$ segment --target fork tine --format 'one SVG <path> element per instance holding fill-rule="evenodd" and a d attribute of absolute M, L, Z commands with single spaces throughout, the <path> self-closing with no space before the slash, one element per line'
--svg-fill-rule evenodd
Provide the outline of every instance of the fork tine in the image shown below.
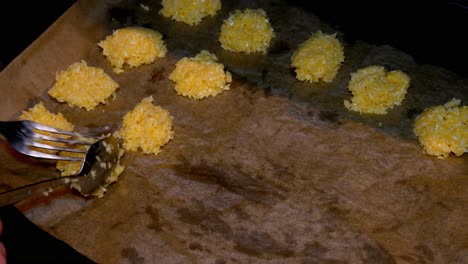
<path fill-rule="evenodd" d="M 34 141 L 28 141 L 26 142 L 25 142 L 27 146 L 30 146 L 43 149 L 47 149 L 51 150 L 60 151 L 70 152 L 77 153 L 86 153 L 87 151 L 87 150 L 75 148 L 68 148 L 55 146 Z"/>
<path fill-rule="evenodd" d="M 62 134 L 72 136 L 72 137 L 80 139 L 81 141 L 88 142 L 92 144 L 97 140 L 99 139 L 98 137 L 87 135 L 82 134 L 77 132 L 65 130 L 47 126 L 42 124 L 36 123 L 34 125 L 34 129 L 42 131 L 50 132 L 56 134 Z"/>
<path fill-rule="evenodd" d="M 50 132 L 55 133 L 63 134 L 73 136 L 75 136 L 75 132 L 66 130 L 64 130 L 48 126 L 38 123 L 30 123 L 31 127 L 34 129 Z"/>
<path fill-rule="evenodd" d="M 75 132 L 52 128 L 32 121 L 23 120 L 21 121 L 0 121 L 0 135 L 2 135 L 16 151 L 25 155 L 38 158 L 46 159 L 72 161 L 79 161 L 83 162 L 89 150 L 89 147 L 85 150 L 76 147 L 66 146 L 55 146 L 51 145 L 46 142 L 39 142 L 43 140 L 51 142 L 59 142 L 71 145 L 78 145 L 91 146 L 100 139 L 96 137 L 85 137 L 79 133 Z M 72 153 L 81 153 L 83 157 L 71 157 L 53 154 L 44 152 L 46 149 L 56 151 L 60 151 Z M 40 134 L 41 130 L 44 133 L 52 133 L 52 136 Z M 32 150 L 30 147 L 37 148 Z"/>
<path fill-rule="evenodd" d="M 56 128 L 41 124 L 36 122 L 28 121 L 25 125 L 34 132 L 34 130 L 50 132 L 59 135 L 67 135 L 72 137 L 73 138 L 69 138 L 65 141 L 65 143 L 74 144 L 87 144 L 91 145 L 96 142 L 99 138 L 94 136 L 86 135 L 77 132 L 66 130 Z M 65 139 L 67 138 L 54 137 L 54 139 L 50 138 L 51 139 L 45 139 L 47 140 L 60 142 L 64 142 L 60 140 Z M 43 134 L 37 133 L 41 136 Z M 74 142 L 75 143 L 70 143 L 70 142 Z"/>
<path fill-rule="evenodd" d="M 65 143 L 73 145 L 78 144 L 87 145 L 91 145 L 95 142 L 93 142 L 90 140 L 81 140 L 81 138 L 77 139 L 69 138 L 70 139 L 64 138 L 56 137 L 44 135 L 36 132 L 33 132 L 31 135 L 32 138 L 45 140 L 48 141 Z"/>
<path fill-rule="evenodd" d="M 59 160 L 72 161 L 83 161 L 84 157 L 83 158 L 75 157 L 70 157 L 57 155 L 51 154 L 46 153 L 29 149 L 30 148 L 14 148 L 18 151 L 23 154 L 33 157 L 47 159 Z"/>

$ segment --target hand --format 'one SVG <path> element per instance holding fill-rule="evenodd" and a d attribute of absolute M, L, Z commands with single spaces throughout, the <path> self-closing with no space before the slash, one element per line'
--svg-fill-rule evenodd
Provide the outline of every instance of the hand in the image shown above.
<path fill-rule="evenodd" d="M 0 242 L 0 264 L 6 264 L 6 250 L 2 242 Z M 3 224 L 1 220 L 0 221 L 0 237 L 3 229 Z"/>

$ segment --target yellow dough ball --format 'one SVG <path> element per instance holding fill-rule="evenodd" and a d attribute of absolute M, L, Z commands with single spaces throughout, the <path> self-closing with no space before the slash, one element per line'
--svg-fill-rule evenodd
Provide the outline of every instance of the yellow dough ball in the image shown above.
<path fill-rule="evenodd" d="M 140 149 L 146 154 L 158 154 L 161 150 L 160 148 L 167 143 L 173 138 L 172 123 L 172 118 L 168 111 L 152 104 L 153 99 L 152 96 L 145 98 L 123 117 L 123 124 L 121 129 L 118 134 L 123 140 L 123 146 L 125 150 L 136 151 Z"/>
<path fill-rule="evenodd" d="M 56 78 L 56 82 L 53 87 L 48 91 L 49 95 L 61 102 L 65 102 L 72 106 L 82 107 L 89 111 L 93 109 L 100 103 L 105 104 L 110 96 L 115 95 L 115 91 L 120 86 L 100 68 L 87 66 L 86 62 L 82 61 L 83 62 L 71 64 L 66 70 L 59 72 Z"/>
<path fill-rule="evenodd" d="M 468 106 L 460 106 L 460 100 L 452 99 L 452 100 L 443 105 L 435 106 L 428 108 L 416 118 L 414 126 L 414 132 L 418 137 L 420 143 L 427 154 L 436 156 L 440 158 L 446 158 L 450 153 L 454 153 L 457 156 L 461 156 L 463 153 L 468 152 Z"/>
<path fill-rule="evenodd" d="M 221 8 L 221 4 L 220 0 L 163 0 L 161 3 L 163 7 L 160 12 L 163 16 L 172 18 L 176 21 L 183 22 L 190 25 L 195 25 L 199 24 L 204 17 L 209 16 L 214 16 L 217 11 Z"/>
<path fill-rule="evenodd" d="M 219 40 L 223 48 L 230 51 L 248 53 L 261 52 L 266 53 L 271 41 L 274 36 L 274 31 L 264 10 L 260 9 L 245 9 L 244 11 L 236 10 L 229 18 L 224 20 L 221 29 Z"/>
<path fill-rule="evenodd" d="M 388 72 L 381 66 L 369 66 L 351 74 L 351 79 L 348 85 L 348 89 L 352 94 L 351 102 L 344 100 L 344 106 L 350 110 L 362 113 L 379 114 L 386 114 L 388 109 L 390 109 L 397 105 L 400 105 L 405 97 L 408 88 L 410 84 L 410 77 L 406 74 L 398 70 L 394 71 Z"/>
<path fill-rule="evenodd" d="M 175 89 L 179 95 L 181 95 L 196 99 L 201 99 L 210 96 L 215 96 L 225 90 L 229 90 L 230 83 L 232 80 L 231 74 L 224 70 L 224 66 L 216 61 L 217 59 L 215 55 L 207 51 L 201 51 L 198 55 L 192 58 L 183 58 L 177 62 L 174 71 L 170 74 L 169 78 L 176 83 Z"/>
<path fill-rule="evenodd" d="M 291 65 L 295 70 L 297 79 L 301 81 L 318 82 L 321 80 L 325 82 L 331 82 L 335 77 L 340 67 L 344 60 L 344 54 L 343 47 L 336 37 L 335 34 L 331 35 L 324 34 L 320 31 L 311 36 L 308 40 L 301 44 L 292 57 L 292 61 Z"/>
<path fill-rule="evenodd" d="M 108 36 L 97 45 L 103 49 L 103 55 L 107 57 L 112 66 L 115 73 L 120 73 L 124 72 L 123 67 L 126 64 L 131 67 L 137 67 L 144 64 L 149 64 L 153 62 L 158 58 L 165 57 L 167 50 L 163 41 L 162 36 L 159 32 L 150 29 L 139 27 L 128 27 L 114 31 L 112 35 Z"/>

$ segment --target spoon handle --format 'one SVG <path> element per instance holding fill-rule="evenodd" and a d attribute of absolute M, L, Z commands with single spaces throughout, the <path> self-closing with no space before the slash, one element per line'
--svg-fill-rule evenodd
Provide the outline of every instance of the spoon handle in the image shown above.
<path fill-rule="evenodd" d="M 70 180 L 71 180 L 77 177 L 60 177 L 46 180 L 23 186 L 0 193 L 0 207 L 17 203 L 28 198 L 35 197 L 41 195 L 48 195 L 49 191 L 52 191 L 57 188 L 66 187 L 70 187 Z"/>

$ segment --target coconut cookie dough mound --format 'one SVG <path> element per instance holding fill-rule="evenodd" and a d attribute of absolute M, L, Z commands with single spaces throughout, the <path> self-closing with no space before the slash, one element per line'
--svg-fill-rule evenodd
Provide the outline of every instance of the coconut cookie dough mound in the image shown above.
<path fill-rule="evenodd" d="M 23 111 L 21 116 L 18 118 L 21 120 L 28 120 L 43 124 L 49 126 L 61 129 L 66 130 L 72 131 L 74 128 L 73 124 L 72 124 L 64 117 L 62 113 L 58 113 L 56 114 L 52 113 L 46 108 L 42 102 L 40 102 L 31 108 L 26 111 Z"/>
<path fill-rule="evenodd" d="M 221 4 L 220 0 L 163 0 L 161 3 L 163 7 L 160 12 L 163 16 L 168 17 L 180 22 L 183 22 L 192 26 L 200 23 L 203 18 L 209 15 L 214 16 L 217 11 L 221 8 Z"/>
<path fill-rule="evenodd" d="M 196 99 L 201 99 L 210 96 L 215 96 L 225 90 L 229 90 L 230 83 L 232 80 L 231 74 L 224 70 L 224 65 L 217 63 L 217 59 L 215 55 L 207 51 L 201 51 L 198 55 L 192 58 L 183 58 L 177 62 L 175 70 L 170 74 L 169 78 L 176 83 L 175 89 L 179 95 L 181 95 Z"/>
<path fill-rule="evenodd" d="M 110 96 L 115 95 L 115 91 L 120 86 L 100 68 L 87 66 L 86 62 L 82 61 L 83 62 L 71 64 L 66 70 L 59 72 L 56 78 L 56 82 L 53 87 L 49 90 L 49 95 L 61 102 L 65 102 L 71 106 L 82 107 L 89 111 L 93 109 L 100 103 L 105 104 Z"/>
<path fill-rule="evenodd" d="M 269 47 L 271 40 L 274 36 L 274 31 L 264 10 L 260 9 L 250 10 L 252 9 L 246 9 L 243 11 L 237 10 L 227 19 L 222 23 L 219 40 L 223 48 L 230 51 L 248 53 L 261 52 L 266 53 L 268 47 Z"/>
<path fill-rule="evenodd" d="M 162 39 L 162 35 L 158 32 L 150 29 L 139 27 L 128 27 L 114 31 L 112 35 L 108 36 L 98 44 L 103 50 L 103 55 L 107 57 L 112 66 L 115 73 L 120 73 L 124 72 L 123 67 L 126 64 L 131 67 L 137 67 L 144 64 L 149 64 L 153 62 L 158 58 L 165 57 L 167 50 Z"/>
<path fill-rule="evenodd" d="M 129 112 L 124 116 L 122 128 L 117 135 L 123 139 L 123 146 L 125 150 L 136 151 L 140 149 L 146 154 L 158 154 L 161 150 L 159 149 L 173 138 L 172 123 L 172 118 L 168 111 L 152 104 L 153 99 L 152 96 L 145 98 Z"/>
<path fill-rule="evenodd" d="M 293 55 L 291 65 L 295 70 L 297 79 L 301 81 L 317 82 L 321 80 L 327 82 L 331 82 L 335 77 L 340 67 L 344 60 L 344 54 L 343 47 L 334 34 L 332 35 L 323 34 L 320 30 L 318 32 L 312 35 L 306 42 L 302 43 Z"/>
<path fill-rule="evenodd" d="M 377 114 L 386 114 L 388 109 L 390 109 L 397 105 L 400 105 L 406 95 L 410 82 L 410 77 L 406 74 L 400 71 L 394 71 L 388 72 L 381 66 L 369 66 L 351 74 L 351 79 L 348 85 L 348 89 L 353 95 L 351 102 L 345 100 L 344 105 L 350 110 L 362 113 Z"/>
<path fill-rule="evenodd" d="M 60 113 L 56 114 L 52 113 L 46 109 L 42 102 L 40 102 L 30 109 L 26 111 L 23 111 L 22 115 L 18 118 L 21 120 L 28 120 L 43 124 L 49 126 L 61 129 L 72 131 L 75 127 Z M 56 165 L 57 169 L 60 171 L 62 176 L 66 176 L 73 175 L 77 174 L 81 168 L 81 162 L 58 161 Z M 72 153 L 66 153 L 64 152 L 59 155 L 69 156 L 82 157 L 82 154 Z M 58 146 L 64 146 L 64 143 L 54 143 L 48 142 L 48 144 L 52 144 Z M 50 133 L 44 133 L 47 135 L 53 135 Z M 46 151 L 51 153 L 55 153 L 53 151 Z M 45 152 L 46 150 L 40 150 Z"/>
<path fill-rule="evenodd" d="M 451 152 L 460 157 L 463 153 L 468 152 L 468 106 L 460 106 L 460 100 L 453 99 L 444 105 L 430 107 L 416 118 L 414 126 L 414 132 L 418 137 L 420 143 L 427 154 L 439 157 L 440 158 L 446 158 Z"/>

